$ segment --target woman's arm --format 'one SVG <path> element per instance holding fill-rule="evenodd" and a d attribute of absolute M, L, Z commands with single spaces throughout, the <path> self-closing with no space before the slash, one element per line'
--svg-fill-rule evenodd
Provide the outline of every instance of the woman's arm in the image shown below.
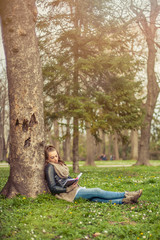
<path fill-rule="evenodd" d="M 55 177 L 55 173 L 54 166 L 50 164 L 46 164 L 48 165 L 45 168 L 45 175 L 48 187 L 52 194 L 55 194 L 67 192 L 67 188 L 64 188 L 60 186 L 56 185 Z"/>

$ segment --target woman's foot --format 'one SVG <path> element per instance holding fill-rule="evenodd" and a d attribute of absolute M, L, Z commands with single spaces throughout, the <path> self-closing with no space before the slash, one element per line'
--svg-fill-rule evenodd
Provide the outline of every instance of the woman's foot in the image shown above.
<path fill-rule="evenodd" d="M 125 193 L 125 197 L 127 197 L 132 196 L 130 197 L 134 196 L 137 196 L 138 193 L 139 197 L 142 195 L 143 190 L 141 188 L 140 190 L 131 192 L 127 191 Z"/>
<path fill-rule="evenodd" d="M 125 197 L 122 202 L 126 204 L 128 204 L 137 203 L 137 202 L 139 198 L 142 194 L 142 189 L 139 190 L 135 192 L 125 192 Z"/>
<path fill-rule="evenodd" d="M 135 203 L 133 200 L 134 197 L 127 197 L 123 199 L 122 202 L 124 204 L 131 204 Z"/>

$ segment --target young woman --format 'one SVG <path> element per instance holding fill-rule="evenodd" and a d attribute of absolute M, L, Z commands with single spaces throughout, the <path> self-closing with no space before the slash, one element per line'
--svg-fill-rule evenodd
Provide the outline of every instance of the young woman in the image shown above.
<path fill-rule="evenodd" d="M 45 158 L 46 162 L 45 169 L 45 176 L 47 183 L 49 189 L 51 193 L 57 197 L 57 198 L 66 200 L 67 201 L 72 202 L 76 199 L 82 198 L 88 200 L 96 202 L 101 202 L 106 203 L 111 202 L 112 204 L 116 203 L 117 204 L 127 204 L 136 203 L 138 199 L 142 194 L 142 190 L 131 192 L 126 191 L 124 192 L 119 192 L 105 191 L 99 188 L 91 188 L 81 187 L 76 183 L 73 184 L 68 187 L 64 187 L 64 182 L 65 184 L 66 179 L 72 179 L 69 175 L 69 170 L 65 163 L 62 161 L 57 151 L 54 147 L 55 146 L 50 145 L 50 146 L 45 147 Z"/>

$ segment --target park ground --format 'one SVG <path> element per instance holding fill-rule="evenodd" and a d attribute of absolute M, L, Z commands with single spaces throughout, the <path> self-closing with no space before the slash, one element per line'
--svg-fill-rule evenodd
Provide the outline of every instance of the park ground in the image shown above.
<path fill-rule="evenodd" d="M 41 194 L 36 199 L 28 198 L 24 196 L 18 196 L 12 199 L 5 199 L 0 195 L 0 239 L 37 240 L 52 240 L 56 239 L 73 240 L 83 240 L 87 239 L 91 240 L 112 239 L 129 239 L 127 240 L 145 239 L 160 240 L 160 233 L 159 229 L 160 219 L 160 160 L 151 161 L 152 166 L 131 166 L 136 162 L 128 160 L 124 161 L 97 161 L 96 164 L 99 167 L 88 167 L 84 166 L 84 162 L 80 162 L 80 170 L 83 174 L 79 183 L 81 186 L 92 187 L 97 187 L 111 191 L 122 191 L 126 190 L 130 191 L 142 188 L 143 194 L 138 203 L 127 205 L 115 205 L 103 203 L 97 203 L 81 200 L 70 203 L 57 199 L 50 194 Z M 0 190 L 2 189 L 7 180 L 9 173 L 9 166 L 2 166 L 2 162 L 0 170 Z M 71 163 L 66 163 L 69 165 L 71 176 L 77 176 L 72 171 Z"/>

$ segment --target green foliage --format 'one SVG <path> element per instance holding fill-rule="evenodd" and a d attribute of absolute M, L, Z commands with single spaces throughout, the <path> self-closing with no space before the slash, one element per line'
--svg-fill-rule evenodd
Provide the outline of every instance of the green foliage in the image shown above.
<path fill-rule="evenodd" d="M 130 50 L 130 42 L 134 36 L 125 27 L 125 31 L 119 22 L 112 18 L 110 11 L 110 1 L 103 1 L 91 0 L 83 1 L 64 0 L 62 1 L 50 1 L 45 4 L 46 8 L 46 12 L 38 21 L 37 26 L 41 31 L 40 45 L 42 54 L 44 83 L 45 109 L 45 120 L 48 125 L 56 118 L 58 119 L 75 117 L 84 121 L 90 122 L 93 135 L 97 136 L 100 128 L 108 132 L 112 132 L 116 131 L 120 132 L 124 129 L 133 129 L 141 125 L 142 116 L 141 103 L 142 99 L 138 98 L 138 94 L 141 89 L 140 82 L 134 82 L 135 75 L 140 67 L 140 62 L 131 55 Z M 47 22 L 48 27 L 43 28 L 43 22 Z M 38 1 L 42 4 L 44 2 Z"/>
<path fill-rule="evenodd" d="M 5 199 L 0 195 L 0 239 L 24 239 L 28 240 L 53 239 L 76 240 L 89 239 L 112 239 L 116 240 L 123 239 L 127 240 L 142 239 L 151 239 L 158 240 L 160 237 L 159 229 L 160 213 L 160 180 L 159 176 L 160 172 L 160 166 L 154 167 L 150 167 L 140 166 L 142 167 L 112 168 L 81 167 L 80 170 L 84 173 L 80 181 L 80 186 L 93 187 L 99 187 L 105 190 L 114 191 L 118 191 L 143 189 L 143 194 L 138 204 L 128 205 L 114 205 L 102 203 L 96 203 L 83 200 L 79 200 L 72 203 L 57 199 L 53 196 L 45 193 L 34 199 L 23 196 L 18 196 L 12 199 Z M 8 174 L 8 169 L 0 168 L 0 175 L 3 176 L 3 181 L 0 182 L 2 188 L 7 180 Z M 74 176 L 73 171 L 70 175 Z"/>

